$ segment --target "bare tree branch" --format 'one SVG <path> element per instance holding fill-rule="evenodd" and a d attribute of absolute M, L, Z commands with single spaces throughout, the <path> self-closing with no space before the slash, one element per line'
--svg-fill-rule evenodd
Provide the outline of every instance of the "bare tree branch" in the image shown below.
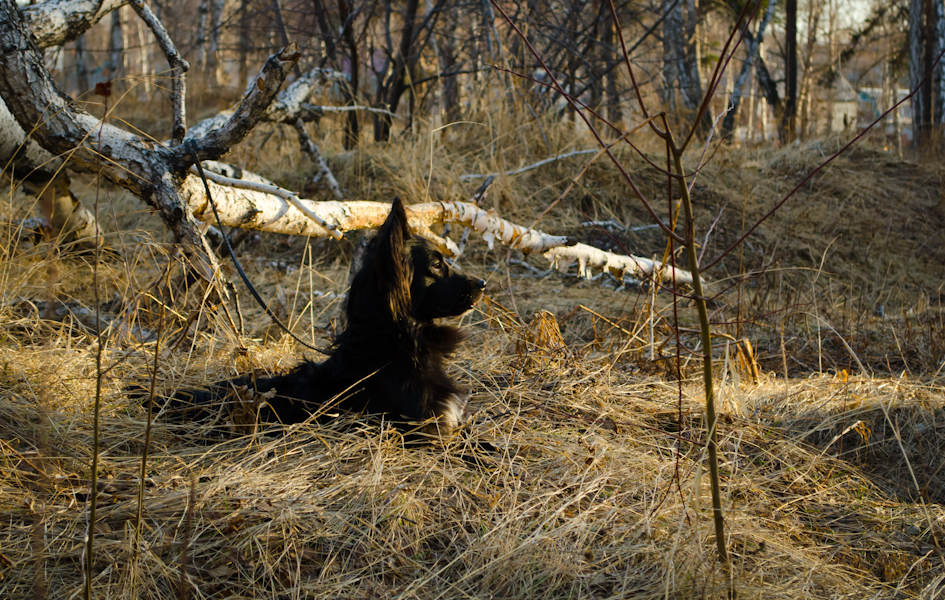
<path fill-rule="evenodd" d="M 172 145 L 180 145 L 183 141 L 186 130 L 186 111 L 185 107 L 186 89 L 185 74 L 189 68 L 189 63 L 181 57 L 161 22 L 153 13 L 143 0 L 131 0 L 131 6 L 139 16 L 152 31 L 168 62 L 172 72 L 172 92 L 171 97 L 173 113 Z"/>
<path fill-rule="evenodd" d="M 4 60 L 0 62 L 0 95 L 20 126 L 48 151 L 68 158 L 85 169 L 100 170 L 107 179 L 139 196 L 159 211 L 166 225 L 180 241 L 186 240 L 198 248 L 201 244 L 200 238 L 186 214 L 179 190 L 179 177 L 195 159 L 181 148 L 166 148 L 103 122 L 74 104 L 58 87 L 45 67 L 42 54 L 32 39 L 22 14 L 11 0 L 0 0 L 0 43 L 5 50 Z M 268 60 L 251 91 L 246 95 L 232 117 L 218 129 L 208 132 L 195 142 L 196 152 L 202 159 L 215 159 L 224 154 L 250 131 L 275 96 L 289 70 L 299 59 L 297 47 L 293 45 Z"/>
<path fill-rule="evenodd" d="M 40 48 L 60 46 L 75 39 L 94 25 L 106 15 L 128 3 L 128 0 L 48 0 L 22 9 L 23 17 L 34 37 L 36 45 Z"/>
<path fill-rule="evenodd" d="M 315 179 L 318 180 L 324 179 L 334 196 L 339 200 L 343 200 L 343 195 L 337 181 L 328 166 L 318 147 L 308 134 L 302 119 L 298 119 L 293 123 L 298 136 L 301 149 L 306 153 L 315 165 L 318 172 Z"/>

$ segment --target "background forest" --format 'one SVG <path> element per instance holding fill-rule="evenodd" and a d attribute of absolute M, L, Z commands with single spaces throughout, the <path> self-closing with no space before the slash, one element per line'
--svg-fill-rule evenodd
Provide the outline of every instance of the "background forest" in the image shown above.
<path fill-rule="evenodd" d="M 945 1 L 732 1 L 478 2 L 351 0 L 192 0 L 0 2 L 0 40 L 10 49 L 21 15 L 55 87 L 72 100 L 62 104 L 15 89 L 42 89 L 41 80 L 12 75 L 12 51 L 0 66 L 0 154 L 6 186 L 0 211 L 0 598 L 376 598 L 945 598 L 945 318 L 945 201 L 942 159 L 945 116 Z M 301 235 L 224 216 L 222 232 L 206 208 L 185 153 L 198 154 L 220 190 L 220 207 L 304 204 L 323 218 L 336 202 L 472 203 L 509 222 L 571 239 L 607 254 L 560 259 L 458 221 L 431 224 L 430 234 L 459 243 L 461 269 L 487 280 L 486 298 L 460 323 L 472 333 L 450 370 L 471 392 L 469 425 L 453 439 L 409 448 L 396 430 L 352 415 L 280 429 L 240 430 L 214 441 L 206 425 L 156 422 L 126 391 L 131 384 L 169 393 L 251 371 L 279 373 L 310 354 L 275 325 L 241 284 L 220 236 L 227 235 L 238 261 L 273 312 L 305 341 L 324 348 L 334 333 L 366 223 Z M 703 274 L 701 295 L 660 264 Z M 604 265 L 628 254 L 656 267 L 619 270 Z M 168 189 L 148 188 L 145 173 L 171 173 Z M 62 114 L 73 118 L 73 137 L 52 132 Z M 233 180 L 276 184 L 280 190 L 240 188 Z"/>

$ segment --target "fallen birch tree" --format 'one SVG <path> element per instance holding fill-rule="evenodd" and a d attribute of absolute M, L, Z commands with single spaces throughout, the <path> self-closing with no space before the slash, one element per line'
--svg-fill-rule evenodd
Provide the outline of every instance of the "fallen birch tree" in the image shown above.
<path fill-rule="evenodd" d="M 597 271 L 608 271 L 620 281 L 627 275 L 638 278 L 658 276 L 661 280 L 687 284 L 693 281 L 690 273 L 646 258 L 619 255 L 582 244 L 577 244 L 569 237 L 552 235 L 516 224 L 502 218 L 493 210 L 485 210 L 470 202 L 444 201 L 406 205 L 410 228 L 415 232 L 437 243 L 441 251 L 455 256 L 458 250 L 452 240 L 439 238 L 431 229 L 434 225 L 445 224 L 463 225 L 480 233 L 491 249 L 495 241 L 526 253 L 541 253 L 560 271 L 566 271 L 574 264 L 578 264 L 578 275 L 589 278 Z M 260 185 L 247 189 L 210 182 L 211 190 L 222 225 L 313 237 L 339 237 L 343 232 L 377 228 L 383 223 L 390 209 L 387 203 L 360 201 L 339 202 L 333 201 L 316 202 L 296 198 L 293 203 L 280 196 L 281 202 L 272 200 L 276 191 L 266 192 Z M 216 223 L 208 200 L 190 206 L 196 218 Z M 199 198 L 195 190 L 188 197 Z"/>

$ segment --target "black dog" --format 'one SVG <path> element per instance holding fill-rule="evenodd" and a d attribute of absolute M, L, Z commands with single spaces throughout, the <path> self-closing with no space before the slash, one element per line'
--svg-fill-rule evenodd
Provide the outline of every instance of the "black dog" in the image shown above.
<path fill-rule="evenodd" d="M 364 263 L 352 282 L 346 305 L 347 328 L 334 340 L 329 359 L 320 363 L 305 361 L 285 375 L 269 378 L 247 376 L 214 384 L 206 391 L 178 392 L 165 406 L 173 420 L 205 419 L 216 412 L 220 399 L 237 397 L 228 410 L 229 421 L 240 421 L 234 413 L 242 411 L 244 420 L 289 423 L 302 422 L 321 409 L 338 409 L 360 413 L 383 413 L 395 422 L 435 420 L 423 430 L 427 433 L 448 433 L 461 425 L 467 394 L 447 375 L 444 363 L 466 337 L 457 327 L 436 323 L 436 319 L 464 315 L 482 296 L 486 281 L 465 275 L 450 267 L 432 243 L 410 234 L 403 203 L 396 198 L 389 215 L 368 248 Z"/>

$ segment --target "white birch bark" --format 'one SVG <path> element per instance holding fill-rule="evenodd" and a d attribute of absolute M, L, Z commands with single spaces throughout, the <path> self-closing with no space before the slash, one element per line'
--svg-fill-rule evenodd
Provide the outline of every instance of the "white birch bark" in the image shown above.
<path fill-rule="evenodd" d="M 171 145 L 176 146 L 182 144 L 186 129 L 186 111 L 185 107 L 186 91 L 185 73 L 189 68 L 189 64 L 180 55 L 160 20 L 143 0 L 129 0 L 132 8 L 143 22 L 151 30 L 171 69 L 170 74 L 170 83 L 173 126 L 171 140 Z"/>
<path fill-rule="evenodd" d="M 757 57 L 760 46 L 763 41 L 766 28 L 772 17 L 777 4 L 777 0 L 770 0 L 767 9 L 755 35 L 750 41 L 747 51 L 747 56 L 734 83 L 730 103 L 731 108 L 724 118 L 722 127 L 723 135 L 728 135 L 735 129 L 735 122 L 742 96 L 742 91 Z"/>
<path fill-rule="evenodd" d="M 44 215 L 48 221 L 52 234 L 60 245 L 67 244 L 81 250 L 93 250 L 98 246 L 104 246 L 104 240 L 93 213 L 85 208 L 71 192 L 69 188 L 69 179 L 64 173 L 60 173 L 51 181 L 38 190 Z"/>
<path fill-rule="evenodd" d="M 620 281 L 624 281 L 625 275 L 641 279 L 657 277 L 662 281 L 672 281 L 675 275 L 677 284 L 691 284 L 693 280 L 691 273 L 668 265 L 664 267 L 661 263 L 643 257 L 618 255 L 582 244 L 571 246 L 556 247 L 544 253 L 556 269 L 565 272 L 573 265 L 577 264 L 579 277 L 591 278 L 595 272 L 606 271 Z"/>
<path fill-rule="evenodd" d="M 334 70 L 315 68 L 305 73 L 275 97 L 262 115 L 262 119 L 271 122 L 293 125 L 296 119 L 310 120 L 309 116 L 311 112 L 304 107 L 308 100 L 321 86 L 345 79 L 344 75 Z M 202 137 L 206 132 L 218 127 L 232 117 L 233 111 L 228 109 L 193 126 L 187 133 L 186 138 L 189 139 Z M 250 90 L 256 84 L 253 80 L 246 90 Z"/>
<path fill-rule="evenodd" d="M 556 236 L 522 226 L 503 219 L 493 210 L 485 210 L 472 203 L 452 201 L 407 205 L 406 210 L 410 227 L 413 231 L 438 243 L 441 249 L 451 254 L 455 253 L 455 246 L 447 240 L 441 240 L 429 231 L 432 226 L 446 223 L 463 225 L 479 232 L 490 247 L 496 242 L 530 253 L 542 253 L 558 270 L 566 271 L 571 265 L 578 264 L 578 275 L 589 277 L 595 271 L 607 270 L 620 280 L 625 275 L 644 277 L 658 273 L 663 281 L 671 281 L 675 275 L 678 284 L 692 283 L 691 272 L 669 268 L 662 269 L 660 263 L 641 257 L 618 255 L 582 244 L 575 244 L 567 236 Z M 315 218 L 308 217 L 291 202 L 260 191 L 233 188 L 210 182 L 211 193 L 223 226 L 256 229 L 269 232 L 316 237 L 337 237 L 338 232 L 377 228 L 385 221 L 390 209 L 389 203 L 358 201 L 347 202 L 298 200 Z M 191 176 L 185 181 L 181 194 L 189 199 L 191 209 L 197 218 L 218 225 L 199 179 Z M 334 229 L 327 228 L 319 223 L 329 223 Z"/>
<path fill-rule="evenodd" d="M 148 43 L 146 39 L 145 26 L 139 21 L 135 23 L 135 29 L 139 50 L 139 63 L 138 67 L 143 79 L 143 95 L 145 98 L 151 95 L 151 80 L 150 76 L 151 72 L 150 55 Z"/>
<path fill-rule="evenodd" d="M 10 176 L 17 180 L 28 179 L 50 179 L 62 165 L 62 161 L 44 149 L 32 138 L 27 140 L 24 131 L 7 107 L 5 103 L 0 102 L 0 160 L 4 164 L 11 163 Z"/>
<path fill-rule="evenodd" d="M 113 11 L 126 4 L 128 0 L 47 0 L 41 3 L 21 8 L 23 17 L 35 39 L 36 45 L 40 48 L 60 46 L 76 38 Z"/>
<path fill-rule="evenodd" d="M 323 180 L 337 200 L 342 200 L 344 197 L 339 184 L 328 166 L 327 162 L 321 153 L 317 145 L 307 133 L 302 118 L 295 120 L 294 124 L 302 151 L 307 154 L 314 165 L 317 171 L 316 175 L 313 179 L 314 183 Z"/>

